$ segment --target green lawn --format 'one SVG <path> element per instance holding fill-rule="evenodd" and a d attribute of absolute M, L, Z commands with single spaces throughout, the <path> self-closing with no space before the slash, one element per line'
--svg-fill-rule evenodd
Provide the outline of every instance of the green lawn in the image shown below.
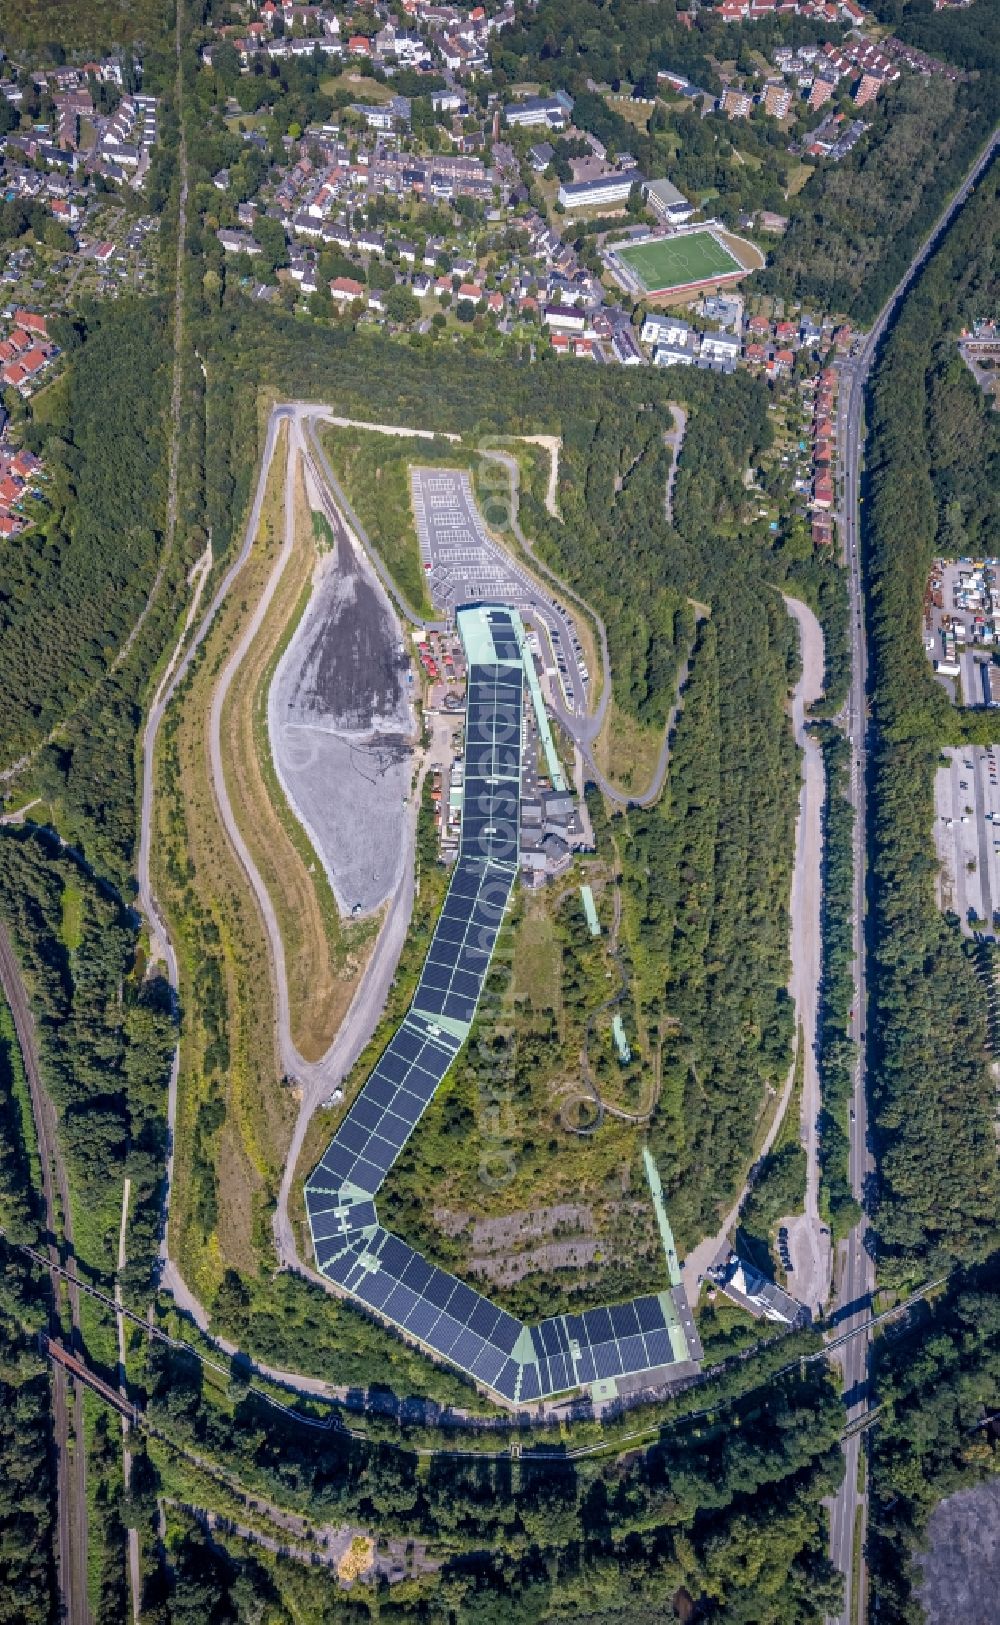
<path fill-rule="evenodd" d="M 743 269 L 735 257 L 707 230 L 686 235 L 619 247 L 615 250 L 620 260 L 639 278 L 646 292 L 660 291 L 711 280 Z"/>

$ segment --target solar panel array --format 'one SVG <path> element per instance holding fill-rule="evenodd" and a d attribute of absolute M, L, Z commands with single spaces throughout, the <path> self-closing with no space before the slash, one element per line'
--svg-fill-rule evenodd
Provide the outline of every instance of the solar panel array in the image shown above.
<path fill-rule="evenodd" d="M 469 642 L 465 784 L 459 857 L 411 1006 L 306 1185 L 305 1195 L 318 1269 L 345 1292 L 512 1403 L 530 1403 L 577 1386 L 670 1364 L 674 1359 L 669 1328 L 677 1322 L 669 1295 L 647 1296 L 625 1304 L 555 1317 L 529 1328 L 458 1278 L 432 1264 L 378 1223 L 374 1197 L 458 1053 L 470 1029 L 517 869 L 522 737 L 523 631 L 516 610 L 479 609 L 474 646 Z"/>

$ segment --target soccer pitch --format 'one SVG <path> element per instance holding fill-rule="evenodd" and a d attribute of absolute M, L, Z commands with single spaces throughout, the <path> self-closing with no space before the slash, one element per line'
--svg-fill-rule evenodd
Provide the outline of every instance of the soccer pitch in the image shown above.
<path fill-rule="evenodd" d="M 665 291 L 707 281 L 745 270 L 734 255 L 707 230 L 675 237 L 616 247 L 615 252 L 624 265 L 637 277 L 646 292 Z"/>

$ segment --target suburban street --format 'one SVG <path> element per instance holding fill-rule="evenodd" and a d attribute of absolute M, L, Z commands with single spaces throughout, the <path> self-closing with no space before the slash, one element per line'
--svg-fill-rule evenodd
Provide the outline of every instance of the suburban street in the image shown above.
<path fill-rule="evenodd" d="M 873 1167 L 867 1116 L 866 825 L 868 664 L 860 545 L 860 482 L 863 453 L 864 392 L 879 345 L 898 304 L 945 229 L 991 161 L 1000 139 L 997 132 L 955 193 L 884 306 L 858 352 L 842 367 L 837 436 L 843 479 L 840 531 L 849 583 L 852 674 L 846 713 L 847 732 L 852 746 L 850 794 L 855 814 L 854 849 L 854 939 L 856 972 L 852 1032 L 856 1047 L 854 1094 L 850 1130 L 850 1174 L 852 1189 L 860 1201 L 870 1196 L 870 1178 Z M 864 1543 L 867 1520 L 867 1488 L 858 1471 L 862 1435 L 854 1434 L 845 1441 L 845 1477 L 831 1510 L 831 1556 L 845 1577 L 845 1605 L 835 1625 L 864 1619 L 867 1602 L 867 1574 L 863 1551 L 855 1552 L 856 1533 Z M 838 1250 L 835 1298 L 832 1308 L 837 1336 L 859 1327 L 869 1317 L 875 1285 L 875 1262 L 867 1213 Z M 868 1411 L 870 1339 L 861 1335 L 846 1342 L 840 1356 L 848 1426 Z"/>

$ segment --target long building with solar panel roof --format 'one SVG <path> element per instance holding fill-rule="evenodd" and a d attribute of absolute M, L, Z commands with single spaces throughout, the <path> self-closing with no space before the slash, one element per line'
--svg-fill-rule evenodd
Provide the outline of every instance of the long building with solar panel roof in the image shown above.
<path fill-rule="evenodd" d="M 614 1394 L 621 1379 L 669 1380 L 673 1370 L 701 1356 L 679 1277 L 670 1291 L 526 1325 L 464 1282 L 435 1266 L 378 1223 L 375 1195 L 469 1034 L 517 872 L 526 652 L 524 629 L 516 609 L 475 605 L 458 611 L 457 620 L 468 662 L 464 795 L 458 859 L 411 1006 L 304 1188 L 317 1268 L 335 1287 L 512 1406 L 529 1404 L 584 1385 L 605 1396 Z"/>

